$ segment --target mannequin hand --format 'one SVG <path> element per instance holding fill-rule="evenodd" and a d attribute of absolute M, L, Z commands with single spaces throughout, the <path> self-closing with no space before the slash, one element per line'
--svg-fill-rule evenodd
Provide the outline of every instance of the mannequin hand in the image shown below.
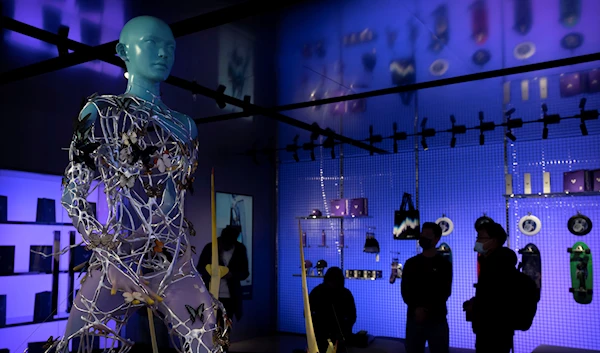
<path fill-rule="evenodd" d="M 147 283 L 140 282 L 136 283 L 124 273 L 113 263 L 109 263 L 107 273 L 108 279 L 112 286 L 111 291 L 111 295 L 115 295 L 119 291 L 124 291 L 123 296 L 127 302 L 130 302 L 136 306 L 142 302 L 152 305 L 155 303 L 154 299 L 159 302 L 163 302 L 163 298 L 159 296 L 147 287 Z"/>

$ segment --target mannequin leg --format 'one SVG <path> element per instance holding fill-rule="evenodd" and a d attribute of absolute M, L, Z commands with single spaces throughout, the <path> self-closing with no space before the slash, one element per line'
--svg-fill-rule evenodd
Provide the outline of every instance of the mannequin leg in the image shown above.
<path fill-rule="evenodd" d="M 200 276 L 196 274 L 194 277 L 190 276 L 177 280 L 170 284 L 166 289 L 164 293 L 164 301 L 159 304 L 159 310 L 164 316 L 165 322 L 170 329 L 172 336 L 178 336 L 185 347 L 189 347 L 186 352 L 196 353 L 215 352 L 221 352 L 220 346 L 213 343 L 213 335 L 215 334 L 217 321 L 215 309 L 221 306 L 219 302 L 214 300 L 206 288 Z"/>

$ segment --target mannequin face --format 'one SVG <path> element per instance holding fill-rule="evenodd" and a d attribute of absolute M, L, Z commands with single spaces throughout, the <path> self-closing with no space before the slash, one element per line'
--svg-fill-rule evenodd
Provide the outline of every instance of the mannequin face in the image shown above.
<path fill-rule="evenodd" d="M 169 76 L 174 62 L 175 42 L 173 35 L 168 25 L 162 21 L 156 18 L 148 16 L 141 16 L 133 19 L 126 24 L 122 30 L 117 48 L 118 55 L 125 61 L 130 78 L 137 77 L 155 83 L 162 82 Z"/>

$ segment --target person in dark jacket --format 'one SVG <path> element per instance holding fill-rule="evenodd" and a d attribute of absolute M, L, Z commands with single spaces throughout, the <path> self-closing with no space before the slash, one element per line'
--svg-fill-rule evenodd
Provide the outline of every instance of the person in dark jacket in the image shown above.
<path fill-rule="evenodd" d="M 329 338 L 334 345 L 338 341 L 338 351 L 343 351 L 347 341 L 351 339 L 353 325 L 356 323 L 356 308 L 354 298 L 350 290 L 344 287 L 345 279 L 342 270 L 338 267 L 330 267 L 325 274 L 323 282 L 314 288 L 309 295 L 309 300 L 313 325 L 317 342 L 319 348 L 319 352 L 326 352 Z"/>
<path fill-rule="evenodd" d="M 468 321 L 472 321 L 473 330 L 476 335 L 476 353 L 507 353 L 512 349 L 514 331 L 511 324 L 512 320 L 512 306 L 510 299 L 513 288 L 511 280 L 517 261 L 517 257 L 514 251 L 503 246 L 507 238 L 507 234 L 501 225 L 493 222 L 481 224 L 477 231 L 477 241 L 474 249 L 483 256 L 479 256 L 480 273 L 476 287 L 475 297 L 464 303 L 463 307 L 466 312 Z"/>
<path fill-rule="evenodd" d="M 239 321 L 243 315 L 242 304 L 242 291 L 240 282 L 246 279 L 249 275 L 248 259 L 246 247 L 237 240 L 241 229 L 237 226 L 227 226 L 222 230 L 221 235 L 218 239 L 219 261 L 219 265 L 228 267 L 229 271 L 221 280 L 218 300 L 223 304 L 229 318 L 235 317 Z M 208 289 L 210 284 L 211 274 L 207 272 L 206 265 L 212 264 L 212 241 L 203 248 L 198 264 L 197 269 L 201 276 Z"/>
<path fill-rule="evenodd" d="M 449 353 L 449 330 L 447 320 L 447 311 L 446 302 L 451 294 L 452 278 L 452 266 L 450 262 L 437 252 L 436 246 L 441 237 L 442 231 L 437 223 L 427 222 L 422 225 L 422 230 L 419 240 L 419 245 L 423 248 L 423 252 L 407 260 L 405 264 L 402 278 L 401 289 L 403 300 L 408 305 L 407 315 L 405 348 L 407 353 L 423 353 L 425 349 L 425 343 L 429 341 L 429 352 L 434 353 Z"/>

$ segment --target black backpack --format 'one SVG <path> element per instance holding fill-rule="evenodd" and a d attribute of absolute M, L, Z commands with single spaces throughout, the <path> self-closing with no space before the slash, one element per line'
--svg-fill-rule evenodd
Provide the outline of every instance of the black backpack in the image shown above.
<path fill-rule="evenodd" d="M 514 303 L 513 308 L 515 308 L 513 324 L 515 330 L 526 331 L 531 327 L 537 311 L 537 304 L 540 299 L 540 292 L 535 281 L 530 276 L 515 269 L 513 280 L 514 288 L 513 295 Z"/>

